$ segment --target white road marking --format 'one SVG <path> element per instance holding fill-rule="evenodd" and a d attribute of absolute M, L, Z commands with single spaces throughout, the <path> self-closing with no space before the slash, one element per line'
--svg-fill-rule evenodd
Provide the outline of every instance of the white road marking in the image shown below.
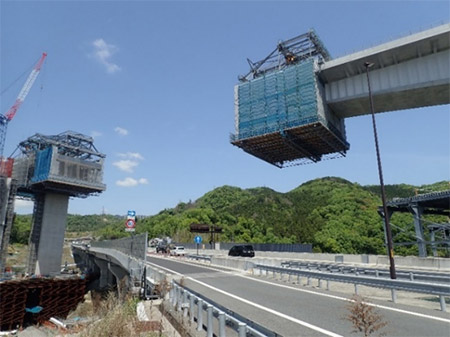
<path fill-rule="evenodd" d="M 297 291 L 315 295 L 326 297 L 349 302 L 353 301 L 353 300 L 343 297 L 317 292 L 310 290 L 297 288 L 290 286 L 271 282 L 250 277 L 237 272 L 231 272 L 225 271 L 208 266 L 200 265 L 202 267 L 213 270 L 218 271 L 235 276 L 246 278 L 254 281 L 263 283 L 268 284 L 279 287 Z M 390 307 L 376 304 L 368 302 L 365 302 L 366 304 L 377 308 L 396 312 L 409 315 L 443 322 L 450 323 L 450 319 L 442 318 L 405 310 Z M 197 266 L 197 264 L 190 263 L 193 265 Z M 183 275 L 178 273 L 177 273 L 179 275 Z"/>
<path fill-rule="evenodd" d="M 184 278 L 194 282 L 230 297 L 242 302 L 260 309 L 293 322 L 308 328 L 319 332 L 324 334 L 328 336 L 337 337 L 343 337 L 343 336 L 308 323 L 287 315 L 266 307 L 251 301 L 241 298 L 235 295 L 222 290 L 190 277 L 186 277 Z M 159 268 L 164 269 L 172 273 L 177 275 L 184 276 L 183 274 L 179 273 L 168 268 L 164 267 L 148 262 L 146 262 L 152 265 L 158 266 Z"/>

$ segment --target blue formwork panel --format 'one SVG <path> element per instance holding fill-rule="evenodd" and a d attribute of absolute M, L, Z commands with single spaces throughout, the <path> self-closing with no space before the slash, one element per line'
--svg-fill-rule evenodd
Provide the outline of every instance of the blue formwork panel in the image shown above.
<path fill-rule="evenodd" d="M 35 161 L 34 174 L 31 179 L 31 183 L 36 183 L 44 181 L 48 179 L 52 161 L 52 146 L 45 149 L 37 152 Z"/>
<path fill-rule="evenodd" d="M 305 160 L 317 162 L 324 156 L 330 158 L 337 153 L 342 157 L 350 147 L 345 138 L 345 130 L 343 122 L 331 112 L 324 103 L 324 99 L 320 90 L 321 85 L 318 81 L 315 72 L 315 60 L 311 58 L 295 65 L 291 65 L 281 70 L 268 73 L 250 81 L 240 83 L 237 87 L 235 100 L 237 109 L 236 120 L 236 132 L 232 137 L 232 144 L 259 158 L 277 166 L 282 167 Z"/>
<path fill-rule="evenodd" d="M 313 120 L 315 115 L 318 115 L 316 81 L 314 70 L 314 60 L 311 59 L 306 61 L 266 75 L 244 83 L 241 83 L 238 87 L 238 129 L 236 135 L 236 139 L 241 139 L 264 134 L 268 130 L 283 130 L 288 127 L 305 125 L 304 124 Z"/>

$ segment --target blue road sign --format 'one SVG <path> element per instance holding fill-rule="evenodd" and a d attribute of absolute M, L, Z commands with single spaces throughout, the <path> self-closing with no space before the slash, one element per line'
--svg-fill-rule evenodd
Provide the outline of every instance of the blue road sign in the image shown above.
<path fill-rule="evenodd" d="M 196 236 L 194 240 L 196 244 L 200 244 L 202 241 L 202 237 L 200 236 Z"/>
<path fill-rule="evenodd" d="M 128 212 L 128 216 L 135 217 L 136 216 L 136 212 L 133 210 L 129 210 Z"/>

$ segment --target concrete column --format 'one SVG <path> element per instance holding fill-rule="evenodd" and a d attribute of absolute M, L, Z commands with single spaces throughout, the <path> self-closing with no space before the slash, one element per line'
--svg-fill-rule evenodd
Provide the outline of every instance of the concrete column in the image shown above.
<path fill-rule="evenodd" d="M 108 288 L 114 284 L 114 276 L 111 272 L 108 266 L 109 263 L 106 261 L 98 259 L 93 260 L 98 267 L 100 271 L 100 277 L 98 281 L 99 289 L 104 289 Z"/>
<path fill-rule="evenodd" d="M 34 274 L 39 275 L 55 275 L 60 274 L 62 253 L 64 241 L 64 235 L 66 227 L 69 196 L 67 195 L 52 193 L 46 193 L 41 199 L 37 200 L 41 207 L 34 207 L 42 214 L 35 214 L 35 220 L 30 238 L 33 244 L 30 247 L 30 256 L 35 253 L 35 265 L 33 262 L 34 258 L 30 259 L 29 271 Z M 42 219 L 39 221 L 39 216 Z"/>
<path fill-rule="evenodd" d="M 108 269 L 115 278 L 116 280 L 117 289 L 119 297 L 120 298 L 122 298 L 122 295 L 126 294 L 129 285 L 128 282 L 128 274 L 125 270 L 120 267 L 115 265 L 108 262 Z M 123 292 L 121 291 L 124 290 Z"/>

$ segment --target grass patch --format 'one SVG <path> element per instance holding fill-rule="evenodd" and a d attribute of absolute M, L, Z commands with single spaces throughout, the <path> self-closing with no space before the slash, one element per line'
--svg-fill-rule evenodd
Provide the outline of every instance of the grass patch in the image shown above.
<path fill-rule="evenodd" d="M 136 312 L 137 306 L 139 299 L 131 297 L 121 300 L 111 291 L 103 300 L 98 301 L 98 297 L 92 296 L 90 301 L 87 297 L 85 303 L 80 303 L 76 310 L 71 313 L 68 318 L 78 317 L 95 319 L 83 327 L 78 329 L 78 336 L 83 337 L 119 337 L 128 336 L 151 337 L 163 337 L 161 325 L 159 322 L 139 322 Z"/>

